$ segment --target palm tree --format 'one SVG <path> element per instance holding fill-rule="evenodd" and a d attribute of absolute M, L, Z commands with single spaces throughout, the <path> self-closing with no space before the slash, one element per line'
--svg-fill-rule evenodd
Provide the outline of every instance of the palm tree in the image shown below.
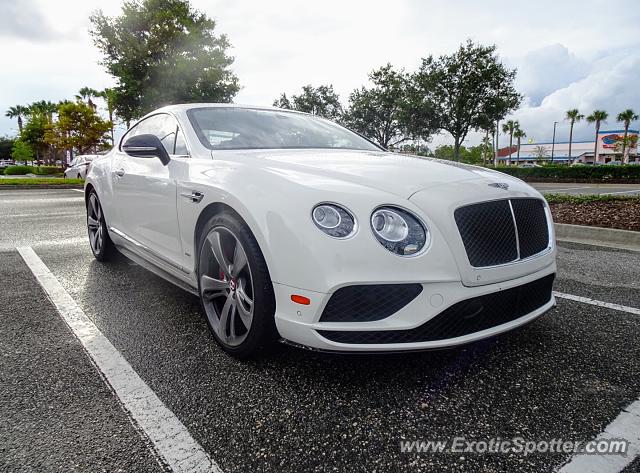
<path fill-rule="evenodd" d="M 517 140 L 517 159 L 519 163 L 520 154 L 521 140 L 521 139 L 525 137 L 526 137 L 526 133 L 520 128 L 519 127 L 515 130 L 514 131 L 513 135 Z"/>
<path fill-rule="evenodd" d="M 578 109 L 571 109 L 566 112 L 566 119 L 570 121 L 569 149 L 568 158 L 569 158 L 567 162 L 569 164 L 571 163 L 572 151 L 572 140 L 574 124 L 580 121 L 584 118 L 584 115 L 579 113 Z"/>
<path fill-rule="evenodd" d="M 629 160 L 629 146 L 627 146 L 628 142 L 628 130 L 631 122 L 639 119 L 638 115 L 631 109 L 627 109 L 617 115 L 617 122 L 623 122 L 624 126 L 624 137 L 622 142 L 622 146 L 623 164 L 628 164 Z"/>
<path fill-rule="evenodd" d="M 98 96 L 104 99 L 106 104 L 109 118 L 109 120 L 111 123 L 111 133 L 110 131 L 113 146 L 114 142 L 114 115 L 116 107 L 116 96 L 115 89 L 111 88 L 106 88 L 99 92 Z"/>
<path fill-rule="evenodd" d="M 587 117 L 587 121 L 590 123 L 595 123 L 595 133 L 594 156 L 594 164 L 598 163 L 597 162 L 598 154 L 598 136 L 600 128 L 601 123 L 606 121 L 608 117 L 608 112 L 600 110 L 595 110 L 592 114 Z"/>
<path fill-rule="evenodd" d="M 533 152 L 534 156 L 539 160 L 542 160 L 548 156 L 548 148 L 544 146 L 540 145 L 534 147 Z"/>
<path fill-rule="evenodd" d="M 509 134 L 510 138 L 509 145 L 509 154 L 507 158 L 507 165 L 511 165 L 510 161 L 512 150 L 513 139 L 514 133 L 519 127 L 519 122 L 511 120 L 509 120 L 502 125 L 502 130 L 505 134 Z"/>
<path fill-rule="evenodd" d="M 491 138 L 490 140 L 489 135 L 491 131 L 491 126 L 489 126 L 484 129 L 485 133 L 485 137 L 482 140 L 482 155 L 483 165 L 486 165 L 488 161 L 488 154 L 492 147 Z"/>
<path fill-rule="evenodd" d="M 20 134 L 23 128 L 23 117 L 29 116 L 29 108 L 21 105 L 11 106 L 6 112 L 5 115 L 9 118 L 17 118 L 18 126 Z"/>
<path fill-rule="evenodd" d="M 40 115 L 46 118 L 49 124 L 53 122 L 53 114 L 57 113 L 58 109 L 58 105 L 50 101 L 41 100 L 33 103 L 29 106 L 30 114 L 33 115 Z"/>
<path fill-rule="evenodd" d="M 77 95 L 75 96 L 77 100 L 86 100 L 88 106 L 89 106 L 95 110 L 96 106 L 91 99 L 99 97 L 100 93 L 96 90 L 92 88 L 88 87 L 82 87 L 79 91 Z"/>

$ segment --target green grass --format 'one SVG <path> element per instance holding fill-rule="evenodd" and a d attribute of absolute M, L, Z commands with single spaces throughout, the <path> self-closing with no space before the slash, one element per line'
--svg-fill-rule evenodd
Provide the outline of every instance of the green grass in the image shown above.
<path fill-rule="evenodd" d="M 80 185 L 84 184 L 84 180 L 80 179 L 72 179 L 50 178 L 4 178 L 0 180 L 0 186 L 32 185 Z"/>
<path fill-rule="evenodd" d="M 559 194 L 545 194 L 544 196 L 549 204 L 559 203 L 565 203 L 578 204 L 594 202 L 626 201 L 640 202 L 640 195 L 629 195 L 625 196 L 619 195 L 581 195 Z"/>

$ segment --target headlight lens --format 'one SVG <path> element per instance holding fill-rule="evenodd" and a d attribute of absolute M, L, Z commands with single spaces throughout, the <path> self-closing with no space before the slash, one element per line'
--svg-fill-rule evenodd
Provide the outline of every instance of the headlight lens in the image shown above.
<path fill-rule="evenodd" d="M 338 205 L 332 204 L 319 204 L 312 210 L 312 218 L 316 226 L 326 234 L 335 238 L 345 238 L 353 234 L 355 230 L 355 219 L 350 212 Z"/>
<path fill-rule="evenodd" d="M 428 242 L 430 236 L 428 231 L 416 217 L 407 211 L 398 208 L 390 207 L 381 207 L 374 211 L 371 217 L 371 226 L 374 234 L 378 241 L 388 250 L 396 254 L 403 256 L 410 256 L 419 252 L 425 247 Z"/>

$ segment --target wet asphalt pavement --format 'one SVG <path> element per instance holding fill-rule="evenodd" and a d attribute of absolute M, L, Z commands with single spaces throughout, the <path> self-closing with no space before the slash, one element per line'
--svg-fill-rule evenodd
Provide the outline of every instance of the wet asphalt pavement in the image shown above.
<path fill-rule="evenodd" d="M 339 356 L 313 353 L 284 346 L 263 360 L 243 363 L 228 357 L 216 346 L 204 320 L 197 299 L 124 258 L 107 265 L 94 261 L 85 236 L 82 194 L 72 190 L 0 191 L 0 386 L 0 471 L 162 471 L 163 466 L 53 307 L 14 247 L 30 245 L 76 302 L 224 472 L 387 471 L 554 471 L 570 457 L 565 454 L 500 454 L 400 453 L 400 440 L 430 440 L 464 436 L 469 439 L 510 438 L 589 440 L 601 432 L 625 407 L 640 397 L 640 316 L 559 298 L 557 309 L 519 330 L 462 348 L 416 354 Z M 640 253 L 567 244 L 560 246 L 557 291 L 640 308 Z M 624 473 L 640 471 L 638 459 Z"/>

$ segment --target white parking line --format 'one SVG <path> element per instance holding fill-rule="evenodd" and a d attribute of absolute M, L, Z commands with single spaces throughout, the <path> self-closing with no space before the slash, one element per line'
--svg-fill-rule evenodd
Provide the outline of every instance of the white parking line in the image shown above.
<path fill-rule="evenodd" d="M 630 313 L 636 315 L 640 315 L 640 309 L 636 308 L 612 303 L 600 301 L 592 299 L 585 297 L 575 295 L 562 293 L 554 291 L 554 295 L 557 297 L 570 300 L 593 305 L 603 307 L 614 310 L 619 311 Z"/>
<path fill-rule="evenodd" d="M 600 440 L 623 439 L 628 441 L 628 448 L 625 455 L 616 454 L 600 455 L 588 455 L 580 454 L 575 456 L 559 470 L 559 473 L 617 473 L 621 471 L 635 459 L 640 453 L 640 398 L 623 410 L 623 412 L 606 427 L 602 433 L 597 436 L 595 440 Z"/>
<path fill-rule="evenodd" d="M 84 193 L 84 190 L 82 189 L 68 189 L 70 190 L 78 192 Z"/>
<path fill-rule="evenodd" d="M 174 472 L 208 472 L 221 473 L 221 469 L 192 437 L 182 423 L 163 403 L 133 369 L 127 361 L 91 321 L 38 256 L 31 247 L 19 247 L 18 251 L 66 323 L 78 339 L 133 419 L 151 441 L 156 451 Z"/>

